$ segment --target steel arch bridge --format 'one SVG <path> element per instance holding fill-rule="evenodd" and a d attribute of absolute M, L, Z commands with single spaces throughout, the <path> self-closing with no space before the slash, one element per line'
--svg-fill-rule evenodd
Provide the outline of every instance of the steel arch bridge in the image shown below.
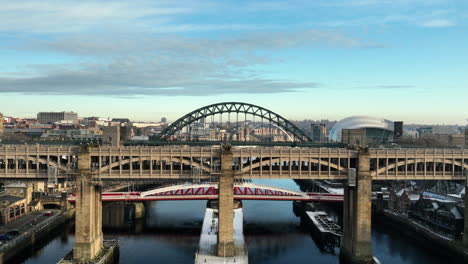
<path fill-rule="evenodd" d="M 212 183 L 205 183 L 203 184 L 188 184 L 176 185 L 165 187 L 160 187 L 152 190 L 140 192 L 106 192 L 102 193 L 102 201 L 107 202 L 116 202 L 123 201 L 130 202 L 153 201 L 188 200 L 214 200 L 218 199 L 219 191 L 218 184 Z M 241 200 L 263 200 L 286 201 L 312 201 L 335 202 L 343 202 L 343 194 L 321 193 L 313 193 L 296 191 L 278 187 L 248 183 L 242 183 L 233 185 L 233 191 L 234 199 Z M 76 195 L 73 194 L 68 197 L 68 201 L 73 203 L 76 202 Z"/>
<path fill-rule="evenodd" d="M 280 115 L 262 107 L 251 104 L 238 102 L 224 102 L 206 106 L 195 110 L 185 115 L 174 122 L 155 137 L 155 140 L 167 140 L 176 133 L 192 123 L 204 118 L 218 114 L 229 113 L 241 113 L 253 115 L 269 121 L 285 130 L 293 135 L 293 138 L 303 142 L 312 142 L 311 138 L 295 125 Z"/>

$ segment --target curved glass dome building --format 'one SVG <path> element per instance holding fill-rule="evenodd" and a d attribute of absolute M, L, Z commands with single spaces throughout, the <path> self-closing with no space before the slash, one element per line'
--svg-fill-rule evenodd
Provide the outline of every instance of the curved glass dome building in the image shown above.
<path fill-rule="evenodd" d="M 352 116 L 343 119 L 338 122 L 334 125 L 330 131 L 329 136 L 330 141 L 341 142 L 342 136 L 342 129 L 358 129 L 362 128 L 366 129 L 366 138 L 374 142 L 385 142 L 393 137 L 394 125 L 392 121 L 380 118 L 373 117 L 367 116 Z"/>

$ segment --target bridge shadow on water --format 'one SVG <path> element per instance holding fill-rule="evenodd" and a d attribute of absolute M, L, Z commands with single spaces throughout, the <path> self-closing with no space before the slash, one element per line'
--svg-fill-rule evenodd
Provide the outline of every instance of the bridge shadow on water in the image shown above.
<path fill-rule="evenodd" d="M 338 248 L 332 247 L 327 247 L 326 243 L 313 235 L 308 226 L 289 223 L 273 223 L 268 225 L 260 224 L 248 224 L 244 226 L 244 230 L 246 242 L 249 253 L 249 259 L 251 263 L 282 263 L 277 261 L 284 258 L 291 259 L 297 259 L 298 261 L 313 258 L 315 263 L 319 258 L 325 262 L 334 260 L 339 252 Z M 313 257 L 299 250 L 304 247 L 310 247 L 308 252 L 313 251 Z"/>

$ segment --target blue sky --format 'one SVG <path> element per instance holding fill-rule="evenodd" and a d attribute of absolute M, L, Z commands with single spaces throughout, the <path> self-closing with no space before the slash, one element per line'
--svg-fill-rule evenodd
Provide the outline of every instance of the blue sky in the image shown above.
<path fill-rule="evenodd" d="M 291 119 L 339 119 L 352 115 L 370 115 L 413 123 L 465 124 L 468 114 L 468 0 L 374 0 L 230 1 L 64 1 L 52 0 L 30 1 L 0 1 L 0 111 L 9 116 L 34 117 L 38 111 L 76 110 L 80 116 L 127 117 L 136 120 L 159 120 L 163 115 L 172 120 L 198 107 L 223 101 L 242 101 L 260 105 Z"/>

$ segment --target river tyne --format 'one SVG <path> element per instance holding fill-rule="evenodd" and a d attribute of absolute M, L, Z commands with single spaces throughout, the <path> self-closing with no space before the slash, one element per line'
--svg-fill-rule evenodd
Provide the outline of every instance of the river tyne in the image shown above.
<path fill-rule="evenodd" d="M 206 201 L 160 201 L 147 203 L 145 218 L 137 221 L 129 221 L 123 218 L 119 219 L 103 219 L 103 229 L 106 240 L 111 238 L 120 240 L 120 254 L 119 263 L 193 263 L 198 246 Z M 294 214 L 292 202 L 280 201 L 243 201 L 244 215 L 244 232 L 250 264 L 312 263 L 316 264 L 340 263 L 338 246 L 334 251 L 324 250 L 320 243 L 315 239 L 307 228 L 300 224 L 300 218 Z M 430 243 L 424 243 L 393 228 L 373 220 L 372 225 L 372 243 L 374 255 L 383 263 L 419 264 L 452 263 L 446 254 L 430 247 Z M 56 263 L 72 249 L 74 241 L 73 227 L 71 223 L 56 231 L 46 240 L 41 248 L 31 249 L 12 261 L 12 263 L 43 264 Z M 291 180 L 256 180 L 255 183 L 277 186 L 299 191 L 299 187 Z M 334 206 L 327 209 L 330 216 L 340 222 L 341 214 L 339 207 Z M 105 205 L 103 214 L 108 210 Z"/>

